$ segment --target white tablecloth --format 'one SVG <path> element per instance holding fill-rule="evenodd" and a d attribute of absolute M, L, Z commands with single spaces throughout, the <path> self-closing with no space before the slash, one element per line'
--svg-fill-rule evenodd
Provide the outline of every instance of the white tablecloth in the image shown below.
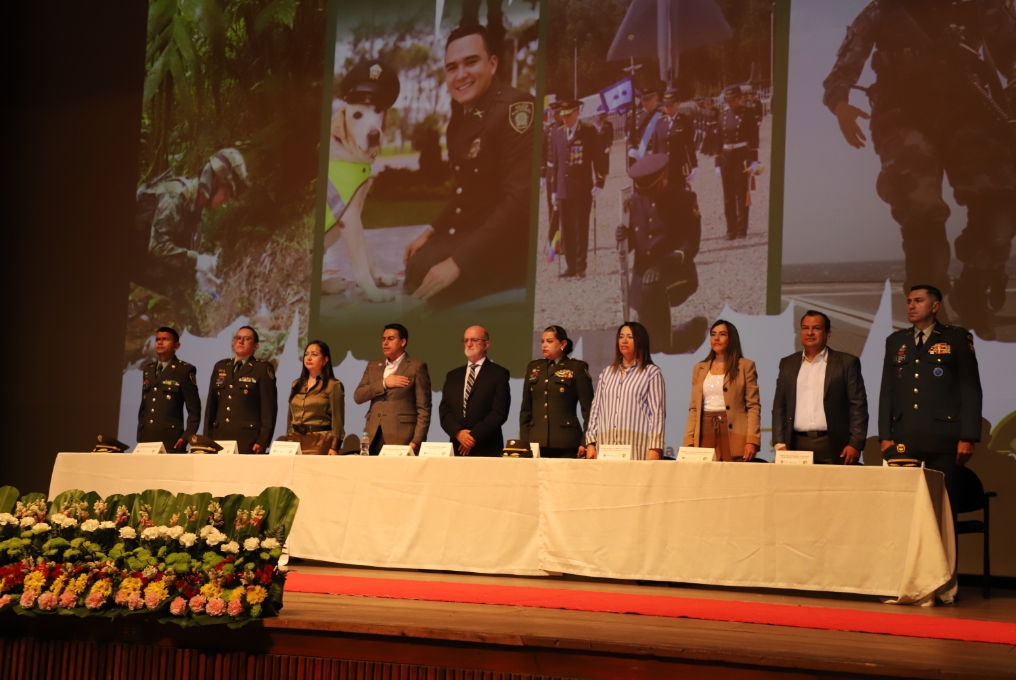
<path fill-rule="evenodd" d="M 51 480 L 50 497 L 72 487 L 105 495 L 161 488 L 174 492 L 255 495 L 268 486 L 288 486 L 302 499 L 289 544 L 292 556 L 341 563 L 383 567 L 436 569 L 482 573 L 537 574 L 553 571 L 600 577 L 860 593 L 917 603 L 937 592 L 949 598 L 955 566 L 953 527 L 940 473 L 921 469 L 707 463 L 487 459 L 231 456 L 59 454 Z"/>

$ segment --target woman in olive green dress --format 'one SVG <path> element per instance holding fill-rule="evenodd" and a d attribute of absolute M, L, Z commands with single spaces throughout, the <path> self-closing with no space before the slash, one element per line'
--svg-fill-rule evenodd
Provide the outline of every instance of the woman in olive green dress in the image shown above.
<path fill-rule="evenodd" d="M 315 340 L 308 344 L 304 354 L 301 376 L 292 383 L 287 420 L 287 440 L 301 442 L 301 450 L 304 455 L 337 455 L 344 439 L 344 388 L 341 382 L 334 377 L 329 347 L 325 342 Z"/>

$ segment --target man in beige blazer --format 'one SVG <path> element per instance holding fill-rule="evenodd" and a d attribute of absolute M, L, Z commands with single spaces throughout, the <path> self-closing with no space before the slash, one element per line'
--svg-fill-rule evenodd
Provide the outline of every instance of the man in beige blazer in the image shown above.
<path fill-rule="evenodd" d="M 385 325 L 382 337 L 382 349 L 385 359 L 368 362 L 362 379 L 354 393 L 354 403 L 361 404 L 370 401 L 371 405 L 366 417 L 365 431 L 369 434 L 370 455 L 378 455 L 385 444 L 410 445 L 415 455 L 428 432 L 431 414 L 431 385 L 426 363 L 410 357 L 405 351 L 408 341 L 408 330 L 398 323 Z"/>

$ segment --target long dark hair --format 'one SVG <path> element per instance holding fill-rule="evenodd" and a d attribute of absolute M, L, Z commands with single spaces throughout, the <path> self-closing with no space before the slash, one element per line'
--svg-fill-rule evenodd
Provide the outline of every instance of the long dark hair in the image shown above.
<path fill-rule="evenodd" d="M 317 345 L 323 357 L 327 359 L 322 371 L 322 378 L 321 391 L 326 390 L 330 381 L 335 379 L 333 371 L 329 346 L 325 342 L 317 340 L 313 340 L 306 346 L 305 351 L 314 345 Z M 289 399 L 290 402 L 304 387 L 308 383 L 310 375 L 308 369 L 303 365 L 299 380 L 293 385 Z M 301 357 L 301 364 L 303 364 L 303 355 Z"/>
<path fill-rule="evenodd" d="M 574 343 L 568 338 L 567 331 L 562 327 L 555 324 L 544 329 L 543 333 L 550 332 L 555 333 L 555 337 L 559 342 L 563 343 L 563 347 L 562 351 L 564 356 L 568 357 L 574 348 Z"/>
<path fill-rule="evenodd" d="M 620 351 L 618 342 L 620 334 L 623 328 L 628 327 L 631 331 L 635 348 L 635 353 L 636 365 L 640 371 L 646 370 L 646 366 L 654 364 L 651 357 L 650 350 L 650 342 L 649 335 L 644 326 L 637 322 L 624 322 L 617 330 L 615 336 L 615 358 L 611 368 L 615 373 L 622 365 L 623 358 Z"/>
<path fill-rule="evenodd" d="M 738 332 L 735 326 L 727 320 L 719 319 L 714 322 L 710 328 L 710 336 L 713 329 L 720 325 L 725 325 L 728 333 L 728 345 L 725 354 L 725 375 L 729 376 L 738 370 L 740 360 L 743 356 Z M 712 363 L 716 357 L 716 352 L 711 349 L 705 361 Z"/>

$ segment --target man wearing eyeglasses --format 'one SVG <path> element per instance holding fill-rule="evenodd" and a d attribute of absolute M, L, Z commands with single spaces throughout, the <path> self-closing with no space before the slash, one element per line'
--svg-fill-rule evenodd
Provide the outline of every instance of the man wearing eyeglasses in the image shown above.
<path fill-rule="evenodd" d="M 490 341 L 488 332 L 482 327 L 474 326 L 466 329 L 464 336 L 464 352 L 468 361 L 467 365 L 452 370 L 447 375 L 439 408 L 441 426 L 451 438 L 456 455 L 466 455 L 491 457 L 502 455 L 504 444 L 501 427 L 507 421 L 510 404 L 509 370 L 492 362 L 487 356 Z"/>
<path fill-rule="evenodd" d="M 266 454 L 274 432 L 278 409 L 276 378 L 272 365 L 253 356 L 259 345 L 258 333 L 249 326 L 242 326 L 233 338 L 233 357 L 218 361 L 213 368 L 207 399 L 205 434 L 217 441 L 236 441 L 238 454 Z"/>

